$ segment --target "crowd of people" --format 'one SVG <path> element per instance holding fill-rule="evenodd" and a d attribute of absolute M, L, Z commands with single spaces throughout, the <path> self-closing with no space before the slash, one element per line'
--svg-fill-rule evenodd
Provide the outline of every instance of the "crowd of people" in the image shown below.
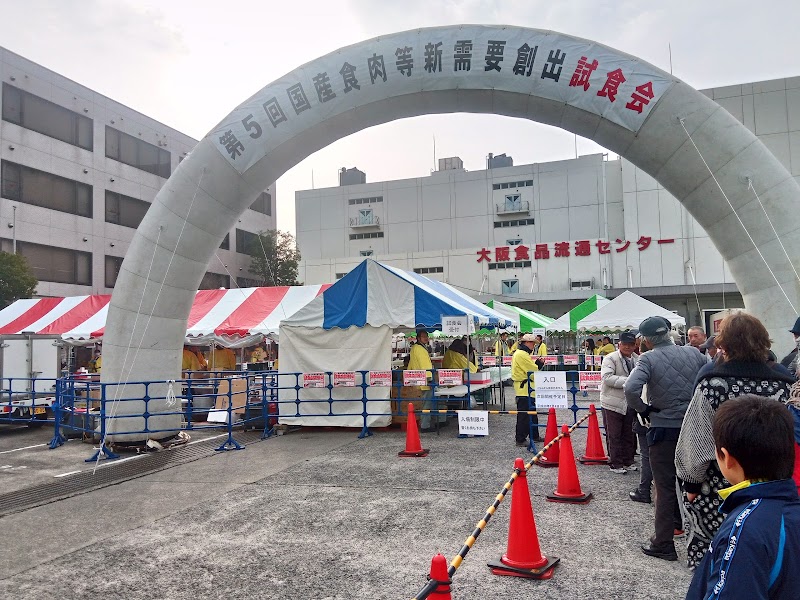
<path fill-rule="evenodd" d="M 674 342 L 669 321 L 661 317 L 647 318 L 637 330 L 620 333 L 618 348 L 606 353 L 601 368 L 601 398 L 611 472 L 622 475 L 637 468 L 634 460 L 637 444 L 641 455 L 640 482 L 630 495 L 632 501 L 655 504 L 654 533 L 642 547 L 643 554 L 666 560 L 677 561 L 675 536 L 686 536 L 688 566 L 696 570 L 688 598 L 800 598 L 800 500 L 797 493 L 800 482 L 800 396 L 797 348 L 779 364 L 770 349 L 771 341 L 764 325 L 755 317 L 743 311 L 730 314 L 721 322 L 718 334 L 709 339 L 701 327 L 689 328 L 686 347 Z M 790 331 L 800 348 L 800 317 Z"/>

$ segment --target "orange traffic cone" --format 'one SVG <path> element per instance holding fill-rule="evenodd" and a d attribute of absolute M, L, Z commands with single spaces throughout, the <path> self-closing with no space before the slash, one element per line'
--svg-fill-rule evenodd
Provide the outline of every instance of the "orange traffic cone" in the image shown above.
<path fill-rule="evenodd" d="M 432 558 L 428 579 L 432 581 L 436 581 L 440 584 L 427 597 L 431 599 L 446 600 L 452 600 L 450 584 L 451 586 L 451 581 L 448 572 L 447 560 L 440 552 Z"/>
<path fill-rule="evenodd" d="M 558 481 L 556 490 L 547 496 L 547 501 L 581 504 L 586 504 L 592 499 L 592 492 L 583 493 L 580 485 L 568 425 L 562 425 L 562 432 L 563 436 L 560 441 Z"/>
<path fill-rule="evenodd" d="M 557 467 L 559 463 L 559 444 L 556 442 L 548 448 L 535 464 L 544 467 Z M 550 406 L 548 413 L 548 418 L 545 437 L 544 447 L 546 448 L 558 435 L 558 431 L 555 408 Z"/>
<path fill-rule="evenodd" d="M 560 558 L 542 556 L 532 508 L 523 458 L 516 458 L 515 468 L 519 473 L 511 489 L 512 494 L 507 551 L 498 561 L 489 562 L 488 565 L 496 575 L 512 576 L 536 579 L 548 579 L 552 577 L 554 569 Z"/>
<path fill-rule="evenodd" d="M 599 427 L 598 419 L 594 403 L 589 405 L 589 414 L 587 438 L 586 450 L 584 455 L 579 460 L 581 463 L 591 465 L 599 465 L 608 464 L 609 459 L 605 452 Z"/>
<path fill-rule="evenodd" d="M 406 432 L 406 445 L 405 450 L 398 453 L 399 457 L 423 457 L 428 455 L 429 450 L 421 447 L 420 439 L 415 417 L 414 406 L 412 402 L 408 402 L 408 420 Z"/>

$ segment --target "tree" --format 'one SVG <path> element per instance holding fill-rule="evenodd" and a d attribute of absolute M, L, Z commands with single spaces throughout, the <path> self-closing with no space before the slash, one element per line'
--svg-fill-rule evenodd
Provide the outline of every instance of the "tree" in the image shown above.
<path fill-rule="evenodd" d="M 248 252 L 251 257 L 250 273 L 257 276 L 261 281 L 263 286 L 281 286 L 298 285 L 297 279 L 300 254 L 296 247 L 295 238 L 290 233 L 277 230 L 261 232 L 249 243 Z"/>
<path fill-rule="evenodd" d="M 38 282 L 26 260 L 22 255 L 5 252 L 0 252 L 0 307 L 4 308 L 20 298 L 30 298 L 35 293 Z"/>

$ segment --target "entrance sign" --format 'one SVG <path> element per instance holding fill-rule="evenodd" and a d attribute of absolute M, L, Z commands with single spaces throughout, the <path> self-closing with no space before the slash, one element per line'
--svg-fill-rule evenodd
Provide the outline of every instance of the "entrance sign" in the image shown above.
<path fill-rule="evenodd" d="M 426 370 L 403 370 L 403 386 L 424 386 L 428 385 L 427 372 Z"/>
<path fill-rule="evenodd" d="M 468 325 L 468 318 L 466 315 L 462 316 L 446 316 L 442 315 L 442 333 L 446 336 L 454 337 L 456 336 L 467 335 L 470 333 Z"/>
<path fill-rule="evenodd" d="M 459 435 L 478 435 L 489 436 L 488 425 L 488 411 L 459 410 L 457 411 L 459 430 Z"/>
<path fill-rule="evenodd" d="M 534 372 L 534 379 L 536 386 L 536 403 L 537 411 L 543 409 L 552 407 L 557 408 L 568 408 L 568 400 L 566 382 L 566 372 L 561 371 Z"/>
<path fill-rule="evenodd" d="M 579 371 L 579 391 L 599 391 L 602 383 L 602 374 L 598 371 Z"/>

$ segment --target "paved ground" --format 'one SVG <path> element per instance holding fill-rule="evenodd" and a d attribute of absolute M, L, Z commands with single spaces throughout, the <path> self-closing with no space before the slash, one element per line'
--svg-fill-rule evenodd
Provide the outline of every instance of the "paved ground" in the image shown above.
<path fill-rule="evenodd" d="M 425 582 L 431 556 L 439 551 L 452 559 L 510 474 L 518 450 L 513 444 L 513 417 L 491 417 L 489 438 L 456 439 L 453 424 L 439 435 L 423 433 L 423 444 L 432 451 L 426 459 L 399 459 L 397 453 L 405 443 L 400 431 L 382 432 L 360 441 L 352 431 L 302 431 L 252 444 L 245 451 L 223 453 L 69 499 L 0 518 L 0 597 L 20 599 L 61 598 L 191 599 L 206 598 L 411 598 Z M 526 598 L 536 594 L 551 599 L 613 598 L 617 600 L 683 598 L 691 575 L 681 563 L 669 563 L 644 556 L 637 547 L 652 531 L 652 508 L 626 499 L 639 474 L 612 475 L 607 468 L 578 466 L 582 487 L 593 491 L 596 499 L 584 506 L 547 503 L 543 497 L 556 487 L 557 470 L 534 469 L 528 476 L 542 551 L 562 558 L 552 580 L 534 581 L 494 576 L 485 564 L 505 552 L 511 496 L 507 497 L 454 578 L 453 598 Z M 585 432 L 574 435 L 577 454 L 583 452 Z M 81 462 L 89 446 L 80 444 Z M 14 454 L 0 454 L 0 465 Z"/>

